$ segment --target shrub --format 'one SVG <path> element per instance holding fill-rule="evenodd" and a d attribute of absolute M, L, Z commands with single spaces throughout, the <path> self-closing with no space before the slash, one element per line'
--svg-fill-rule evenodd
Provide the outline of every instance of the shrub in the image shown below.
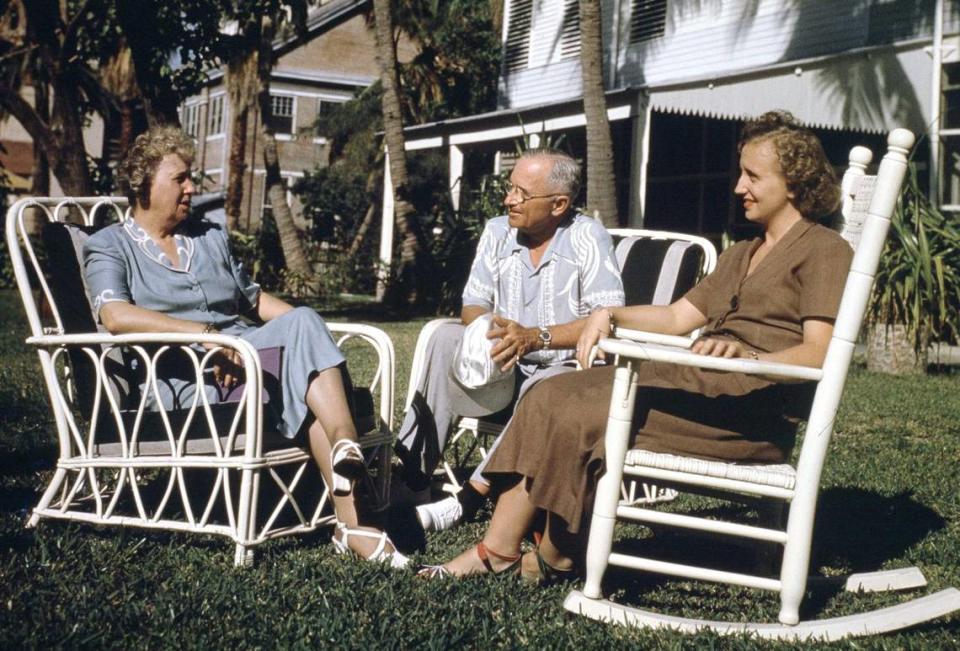
<path fill-rule="evenodd" d="M 960 231 L 955 220 L 947 218 L 929 199 L 918 183 L 916 168 L 911 164 L 905 186 L 899 198 L 884 252 L 880 260 L 867 317 L 869 323 L 878 325 L 891 324 L 905 325 L 917 354 L 923 354 L 932 341 L 955 344 L 960 340 Z"/>

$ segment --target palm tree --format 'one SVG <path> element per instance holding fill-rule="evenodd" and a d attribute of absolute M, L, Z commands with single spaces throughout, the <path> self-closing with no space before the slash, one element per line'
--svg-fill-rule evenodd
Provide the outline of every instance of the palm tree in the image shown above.
<path fill-rule="evenodd" d="M 269 12 L 265 12 L 259 19 L 259 29 L 257 71 L 258 85 L 257 99 L 260 112 L 260 134 L 262 142 L 263 158 L 266 175 L 266 192 L 271 204 L 271 211 L 277 227 L 287 270 L 293 273 L 301 279 L 309 279 L 313 273 L 302 243 L 302 236 L 294 221 L 291 209 L 287 201 L 287 193 L 280 171 L 277 143 L 272 125 L 272 109 L 270 92 L 271 76 L 273 65 L 273 42 L 275 34 L 276 22 Z"/>
<path fill-rule="evenodd" d="M 598 214 L 603 224 L 608 227 L 618 227 L 616 192 L 616 181 L 613 162 L 613 147 L 604 91 L 602 44 L 601 29 L 601 0 L 579 0 L 582 80 L 584 111 L 586 122 L 587 162 L 587 193 L 586 204 L 589 212 Z"/>
<path fill-rule="evenodd" d="M 101 80 L 104 86 L 117 100 L 120 112 L 120 124 L 119 147 L 120 152 L 126 152 L 132 143 L 134 136 L 134 116 L 135 106 L 140 95 L 133 67 L 131 50 L 126 44 L 126 39 L 121 38 L 118 44 L 118 48 L 107 60 L 100 70 Z"/>
<path fill-rule="evenodd" d="M 242 207 L 244 191 L 244 178 L 246 171 L 246 145 L 250 110 L 256 105 L 258 89 L 258 49 L 256 45 L 259 32 L 259 21 L 255 17 L 247 20 L 235 39 L 229 42 L 228 48 L 225 81 L 230 109 L 230 142 L 229 167 L 225 208 L 227 229 L 231 231 L 237 228 Z"/>
<path fill-rule="evenodd" d="M 395 43 L 390 0 L 374 0 L 375 32 L 378 64 L 383 91 L 381 100 L 386 144 L 389 157 L 389 168 L 395 201 L 395 220 L 400 236 L 400 265 L 397 271 L 398 289 L 409 304 L 425 298 L 417 292 L 426 270 L 422 267 L 427 264 L 428 254 L 423 238 L 415 221 L 413 207 L 407 196 L 408 179 L 399 88 Z"/>

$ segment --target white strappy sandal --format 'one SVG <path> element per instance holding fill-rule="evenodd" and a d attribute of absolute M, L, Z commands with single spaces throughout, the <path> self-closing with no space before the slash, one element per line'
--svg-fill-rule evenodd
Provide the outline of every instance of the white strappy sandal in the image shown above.
<path fill-rule="evenodd" d="M 340 555 L 352 555 L 364 560 L 388 563 L 391 568 L 400 569 L 405 568 L 409 562 L 409 558 L 397 551 L 386 532 L 374 532 L 358 529 L 349 528 L 343 523 L 338 521 L 336 525 L 335 534 L 331 539 L 336 553 Z M 377 539 L 378 543 L 372 553 L 364 557 L 350 548 L 348 544 L 349 536 L 354 536 Z M 388 544 L 393 547 L 393 551 L 385 551 Z M 341 538 L 335 537 L 338 532 Z"/>
<path fill-rule="evenodd" d="M 341 439 L 333 445 L 331 451 L 332 483 L 332 493 L 337 496 L 343 496 L 351 493 L 355 482 L 363 477 L 367 472 L 361 448 L 356 442 L 348 439 Z"/>

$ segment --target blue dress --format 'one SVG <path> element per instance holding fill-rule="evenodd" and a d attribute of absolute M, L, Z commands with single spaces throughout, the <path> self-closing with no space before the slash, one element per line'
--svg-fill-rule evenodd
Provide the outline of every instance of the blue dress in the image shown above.
<path fill-rule="evenodd" d="M 345 360 L 322 318 L 309 308 L 296 308 L 261 326 L 252 325 L 240 317 L 256 307 L 261 289 L 249 277 L 231 252 L 226 231 L 222 224 L 191 218 L 181 224 L 175 236 L 180 266 L 174 265 L 142 228 L 132 219 L 106 227 L 89 238 L 83 248 L 84 273 L 91 303 L 97 315 L 104 304 L 117 301 L 127 302 L 180 319 L 212 324 L 223 333 L 237 336 L 249 342 L 258 350 L 280 347 L 279 388 L 271 396 L 270 406 L 278 408 L 279 428 L 284 436 L 292 439 L 304 425 L 309 413 L 305 400 L 308 385 L 317 372 L 343 364 Z M 175 409 L 191 404 L 196 386 L 189 372 L 179 374 L 172 369 L 164 369 L 159 398 L 165 409 Z M 220 400 L 222 393 L 210 377 L 204 391 L 212 403 Z M 150 390 L 147 403 L 156 408 L 156 396 Z"/>

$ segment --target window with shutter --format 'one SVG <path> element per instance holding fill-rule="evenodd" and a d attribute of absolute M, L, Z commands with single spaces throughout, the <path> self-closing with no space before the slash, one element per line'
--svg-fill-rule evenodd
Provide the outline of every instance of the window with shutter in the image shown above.
<path fill-rule="evenodd" d="M 667 9 L 667 0 L 632 0 L 629 43 L 633 44 L 644 43 L 662 37 L 665 32 Z"/>
<path fill-rule="evenodd" d="M 951 63 L 942 65 L 942 76 L 940 118 L 941 157 L 940 164 L 940 181 L 942 205 L 950 211 L 960 211 L 960 63 Z"/>
<path fill-rule="evenodd" d="M 280 135 L 288 135 L 293 134 L 294 122 L 294 98 L 291 96 L 277 95 L 271 95 L 271 116 L 270 123 L 275 134 Z"/>
<path fill-rule="evenodd" d="M 528 65 L 533 4 L 533 0 L 512 0 L 510 7 L 507 36 L 504 46 L 503 63 L 505 72 L 525 69 Z"/>
<path fill-rule="evenodd" d="M 187 135 L 195 138 L 199 137 L 200 121 L 200 104 L 186 105 L 181 110 L 181 124 L 184 131 Z"/>
<path fill-rule="evenodd" d="M 579 56 L 581 47 L 580 34 L 579 0 L 566 0 L 564 10 L 560 39 L 560 58 L 565 59 Z"/>
<path fill-rule="evenodd" d="M 206 134 L 208 138 L 224 134 L 224 105 L 225 95 L 218 95 L 211 98 L 208 109 L 207 124 L 207 132 Z"/>

